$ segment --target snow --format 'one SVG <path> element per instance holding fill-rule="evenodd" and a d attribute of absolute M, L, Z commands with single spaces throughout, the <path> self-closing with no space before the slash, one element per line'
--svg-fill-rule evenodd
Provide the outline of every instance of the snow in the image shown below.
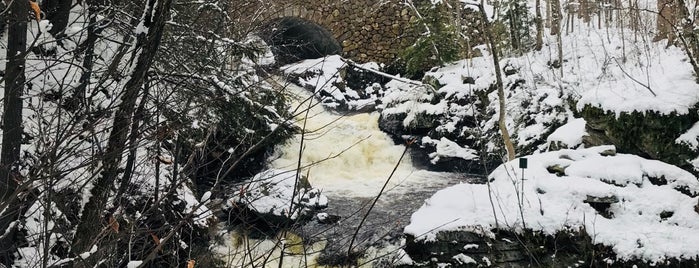
<path fill-rule="evenodd" d="M 392 264 L 397 266 L 402 265 L 414 265 L 414 262 L 407 253 L 402 249 L 398 249 L 396 254 L 397 258 Z"/>
<path fill-rule="evenodd" d="M 327 219 L 329 216 L 329 214 L 327 213 L 318 213 L 316 216 L 319 221 L 323 221 Z"/>
<path fill-rule="evenodd" d="M 555 142 L 559 142 L 565 145 L 569 148 L 573 148 L 582 143 L 583 136 L 587 135 L 585 129 L 586 121 L 582 118 L 574 118 L 564 125 L 557 129 L 547 137 L 547 143 L 550 144 Z"/>
<path fill-rule="evenodd" d="M 474 249 L 478 249 L 479 247 L 479 245 L 477 244 L 468 244 L 464 246 L 463 249 L 465 250 Z"/>
<path fill-rule="evenodd" d="M 685 114 L 699 99 L 699 87 L 696 83 L 689 64 L 684 53 L 680 48 L 672 47 L 665 49 L 655 49 L 663 44 L 657 43 L 649 44 L 653 50 L 648 59 L 636 59 L 623 62 L 620 46 L 621 42 L 619 35 L 613 35 L 611 45 L 592 39 L 584 42 L 585 46 L 580 53 L 588 53 L 592 56 L 582 57 L 577 75 L 590 88 L 583 93 L 578 104 L 579 108 L 588 104 L 618 113 L 638 111 L 655 111 L 665 115 L 674 112 Z M 608 60 L 603 63 L 591 55 L 602 56 Z M 598 55 L 602 52 L 606 55 Z"/>
<path fill-rule="evenodd" d="M 199 202 L 190 189 L 185 187 L 181 187 L 176 190 L 178 194 L 185 203 L 186 210 L 185 208 L 186 213 L 193 213 L 194 217 L 193 218 L 194 223 L 200 226 L 204 227 L 208 226 L 207 220 L 214 217 L 213 212 L 207 207 L 205 202 Z"/>
<path fill-rule="evenodd" d="M 496 216 L 505 227 L 521 231 L 525 226 L 549 233 L 584 227 L 593 235 L 596 242 L 611 246 L 623 258 L 641 258 L 653 261 L 671 257 L 697 257 L 697 214 L 691 210 L 697 202 L 697 181 L 694 176 L 676 167 L 631 155 L 599 156 L 599 152 L 610 147 L 599 147 L 576 151 L 566 150 L 529 157 L 531 167 L 522 173 L 512 162 L 502 166 L 491 175 L 498 210 L 493 216 L 485 185 L 464 184 L 443 190 L 426 203 L 406 229 L 427 240 L 438 230 L 461 229 L 480 231 L 489 236 L 490 231 L 472 226 L 492 226 Z M 572 31 L 564 40 L 563 76 L 545 63 L 551 59 L 552 51 L 533 52 L 503 60 L 502 65 L 526 69 L 515 76 L 505 77 L 506 84 L 523 78 L 525 86 L 508 92 L 508 128 L 515 130 L 518 145 L 525 145 L 545 133 L 553 123 L 570 118 L 571 109 L 580 109 L 586 105 L 600 107 L 618 114 L 631 111 L 686 114 L 699 99 L 699 90 L 684 52 L 674 46 L 666 50 L 661 42 L 642 46 L 617 31 Z M 304 166 L 312 167 L 311 179 L 327 190 L 350 189 L 364 196 L 373 196 L 404 148 L 376 129 L 377 113 L 343 117 L 347 123 L 331 129 L 314 127 L 317 142 L 307 141 L 308 150 L 303 153 Z M 55 46 L 55 39 L 45 32 L 52 26 L 46 20 L 30 24 L 29 43 L 44 44 L 47 49 L 57 48 L 56 58 L 40 58 L 31 53 L 27 57 L 27 76 L 32 86 L 28 88 L 25 128 L 30 137 L 38 130 L 46 131 L 44 138 L 63 131 L 52 125 L 57 109 L 41 99 L 42 94 L 58 88 L 75 88 L 82 73 L 75 65 L 72 50 L 85 41 L 85 11 L 78 4 L 69 21 L 76 22 L 67 28 L 63 46 Z M 432 103 L 436 95 L 463 97 L 473 96 L 474 91 L 490 87 L 494 79 L 494 71 L 485 52 L 485 57 L 460 61 L 429 73 L 445 85 L 436 94 L 395 80 L 386 85 L 392 91 L 381 99 L 384 103 L 401 102 L 385 109 L 383 113 L 408 113 L 403 123 L 405 127 L 414 124 L 419 114 L 450 116 L 436 130 L 461 133 L 455 119 L 476 114 L 472 107 L 462 107 L 441 99 Z M 284 212 L 292 203 L 299 206 L 326 206 L 327 198 L 317 189 L 302 189 L 293 199 L 295 172 L 273 169 L 254 178 L 238 201 L 249 205 L 257 210 L 295 218 L 297 214 Z M 100 166 L 83 165 L 95 160 L 94 147 L 105 146 L 104 120 L 90 135 L 94 135 L 94 145 L 78 144 L 69 138 L 83 133 L 68 133 L 68 138 L 57 140 L 34 140 L 38 145 L 23 145 L 22 150 L 31 155 L 41 155 L 41 145 L 78 148 L 58 164 L 66 172 L 56 186 L 56 191 L 81 184 L 83 203 L 90 199 L 89 175 Z M 364 107 L 375 103 L 380 98 L 353 100 L 361 94 L 351 89 L 341 93 L 334 84 L 344 82 L 337 74 L 346 63 L 338 55 L 323 59 L 307 61 L 286 67 L 286 74 L 313 71 L 322 73 L 318 77 L 300 81 L 317 93 L 324 91 L 336 99 L 346 100 L 351 107 Z M 16 265 L 37 266 L 37 260 L 56 256 L 42 256 L 39 235 L 53 232 L 55 222 L 44 220 L 44 208 L 37 202 L 27 210 L 22 227 L 30 240 L 30 247 L 19 248 L 21 259 Z M 436 152 L 430 156 L 434 162 L 445 157 L 477 159 L 476 150 L 442 137 L 437 139 L 424 138 L 421 142 L 435 145 Z M 186 204 L 186 213 L 196 213 L 195 222 L 203 227 L 213 214 L 205 205 L 212 195 L 206 191 L 199 200 L 186 185 L 176 190 Z M 545 138 L 548 143 L 560 142 L 572 147 L 581 144 L 585 121 L 574 118 Z M 615 196 L 621 201 L 612 205 L 613 219 L 606 219 L 582 201 L 588 196 L 604 197 Z M 112 59 L 118 44 L 100 39 L 95 50 L 96 64 L 100 66 Z M 290 168 L 299 159 L 298 142 L 278 149 L 286 154 L 272 166 Z M 113 96 L 96 95 L 96 106 L 116 104 L 123 82 L 108 81 L 106 91 L 113 91 Z M 699 122 L 677 138 L 675 142 L 699 148 Z M 145 164 L 135 172 L 141 176 L 134 181 L 150 191 L 153 186 L 151 165 Z M 241 59 L 244 64 L 270 64 L 275 61 L 268 50 L 258 59 Z M 524 217 L 520 218 L 516 191 L 524 184 Z M 564 112 L 546 113 L 541 111 L 564 106 L 569 97 L 578 103 Z M 565 175 L 558 177 L 545 170 L 552 165 L 565 166 Z M 396 177 L 404 179 L 415 171 L 402 165 Z M 138 162 L 144 163 L 153 158 L 139 148 Z M 461 263 L 474 260 L 462 253 L 453 257 Z M 148 32 L 142 21 L 132 32 L 139 34 Z M 531 99 L 534 103 L 527 111 L 516 105 Z M 673 211 L 674 215 L 664 220 L 657 216 L 664 211 Z M 531 116 L 532 124 L 517 123 L 524 115 Z M 206 123 L 194 120 L 191 128 L 206 128 Z M 474 77 L 474 85 L 463 85 L 463 77 Z M 228 84 L 211 77 L 218 86 L 232 90 Z M 339 116 L 325 119 L 320 125 L 340 120 Z M 56 211 L 47 211 L 55 219 L 64 218 Z M 654 185 L 651 179 L 667 181 L 665 185 Z M 52 245 L 60 239 L 52 234 L 48 241 Z M 336 162 L 326 161 L 331 156 L 341 153 Z M 118 36 L 108 28 L 102 36 Z M 86 257 L 98 250 L 94 247 L 80 257 Z M 492 119 L 483 125 L 486 129 L 496 123 Z M 488 18 L 493 16 L 492 6 L 487 6 Z M 131 261 L 127 266 L 139 266 L 141 261 Z M 413 263 L 407 255 L 403 254 L 404 263 Z M 679 193 L 678 189 L 686 189 L 691 195 Z M 49 202 L 45 206 L 55 208 L 56 204 Z M 279 124 L 268 124 L 273 131 Z M 374 63 L 363 67 L 378 68 Z M 630 46 L 622 50 L 623 41 Z M 699 157 L 693 161 L 699 167 Z M 463 0 L 467 5 L 476 2 Z"/>
<path fill-rule="evenodd" d="M 243 186 L 242 193 L 232 198 L 229 202 L 246 205 L 249 208 L 260 213 L 268 213 L 274 215 L 286 217 L 290 219 L 295 219 L 315 209 L 327 207 L 328 199 L 317 189 L 298 188 L 296 192 L 294 187 L 300 185 L 296 180 L 296 173 L 292 172 L 270 169 L 254 176 L 247 185 Z M 288 213 L 291 208 L 293 213 Z"/>
<path fill-rule="evenodd" d="M 488 184 L 460 184 L 441 190 L 427 200 L 421 208 L 412 215 L 411 222 L 405 229 L 405 233 L 415 236 L 418 241 L 433 241 L 437 232 L 451 230 L 459 230 L 475 232 L 488 237 L 495 237 L 491 229 L 496 227 L 496 214 L 499 227 L 521 232 L 526 228 L 542 232 L 547 235 L 584 228 L 595 243 L 611 247 L 620 260 L 639 259 L 651 262 L 661 262 L 670 258 L 699 258 L 699 215 L 693 208 L 699 200 L 699 182 L 693 175 L 679 168 L 654 160 L 648 160 L 634 155 L 620 154 L 613 156 L 601 156 L 602 152 L 614 150 L 614 146 L 602 146 L 585 149 L 557 151 L 528 156 L 528 169 L 521 170 L 518 166 L 518 159 L 502 165 L 490 174 L 492 203 L 489 198 Z M 607 219 L 585 202 L 588 197 L 608 197 L 615 196 L 620 202 L 611 204 L 609 211 L 613 216 Z M 556 165 L 565 167 L 565 174 L 560 177 L 547 171 L 548 167 Z M 658 215 L 664 212 L 674 212 L 671 217 L 662 218 Z M 520 203 L 519 192 L 523 189 L 524 202 Z M 668 181 L 658 183 L 658 179 Z M 689 195 L 679 191 L 687 191 Z"/>
<path fill-rule="evenodd" d="M 428 137 L 423 137 L 422 142 L 424 144 L 435 144 L 436 152 L 428 154 L 432 163 L 437 163 L 441 158 L 450 157 L 460 158 L 466 160 L 473 160 L 478 159 L 478 153 L 477 151 L 467 147 L 463 147 L 459 145 L 455 142 L 443 137 L 439 140 L 435 140 Z"/>
<path fill-rule="evenodd" d="M 127 263 L 127 266 L 125 267 L 130 268 L 136 268 L 143 264 L 143 261 L 130 261 L 131 262 Z"/>
<path fill-rule="evenodd" d="M 205 192 L 202 196 L 200 200 L 200 203 L 205 203 L 209 200 L 211 196 L 211 192 L 210 191 L 206 191 L 208 192 Z"/>
<path fill-rule="evenodd" d="M 490 267 L 492 264 L 490 260 L 486 257 L 483 257 L 482 260 L 485 264 L 486 267 Z"/>
<path fill-rule="evenodd" d="M 518 168 L 516 160 L 501 166 L 490 175 L 492 185 L 462 184 L 442 190 L 426 201 L 422 208 L 415 213 L 405 231 L 421 240 L 433 240 L 437 232 L 445 230 L 464 230 L 491 236 L 497 220 L 499 227 L 521 232 L 526 228 L 550 234 L 584 228 L 595 242 L 611 247 L 620 259 L 640 259 L 653 263 L 662 262 L 670 258 L 699 258 L 699 214 L 694 211 L 699 187 L 696 177 L 678 167 L 632 155 L 601 156 L 599 153 L 612 147 L 596 147 L 587 149 L 565 150 L 528 156 L 530 167 L 523 171 Z M 516 144 L 522 148 L 541 140 L 536 151 L 545 151 L 552 142 L 570 148 L 580 148 L 585 131 L 586 120 L 572 117 L 587 106 L 598 107 L 618 116 L 623 113 L 656 113 L 664 115 L 686 115 L 699 101 L 699 88 L 685 52 L 674 46 L 666 47 L 666 42 L 650 42 L 647 33 L 624 33 L 614 26 L 600 29 L 576 22 L 573 30 L 562 37 L 563 63 L 561 68 L 549 66 L 558 57 L 556 36 L 544 35 L 544 49 L 502 58 L 500 65 L 518 72 L 504 76 L 506 103 L 506 124 Z M 412 94 L 409 87 L 391 87 L 384 98 L 385 114 L 409 113 L 404 124 L 428 110 L 420 106 L 437 105 L 443 97 L 464 101 L 467 105 L 456 106 L 453 101 L 439 116 L 439 125 L 435 129 L 453 135 L 467 133 L 468 129 L 458 127 L 461 117 L 479 115 L 472 106 L 481 104 L 473 92 L 487 92 L 487 111 L 492 113 L 485 123 L 479 122 L 478 128 L 489 130 L 497 126 L 497 95 L 488 89 L 495 81 L 491 55 L 483 49 L 484 56 L 451 63 L 426 73 L 441 85 L 436 96 L 428 92 Z M 695 150 L 699 149 L 699 122 L 684 133 L 668 133 L 679 144 L 684 144 Z M 619 201 L 609 207 L 610 219 L 584 202 L 588 198 L 616 197 Z M 639 3 L 641 9 L 656 10 L 656 0 Z M 565 172 L 554 175 L 545 168 L 554 166 Z M 655 21 L 650 12 L 642 15 L 644 21 Z M 660 218 L 662 212 L 674 212 L 670 218 Z M 426 142 L 436 142 L 442 137 L 426 138 Z M 695 167 L 699 167 L 699 157 L 690 161 Z M 518 198 L 518 191 L 523 189 L 524 200 Z M 492 204 L 488 194 L 493 194 Z"/>
<path fill-rule="evenodd" d="M 36 247 L 23 247 L 18 249 L 18 255 L 22 258 L 13 263 L 17 267 L 38 267 L 41 265 L 42 261 L 41 251 Z"/>
<path fill-rule="evenodd" d="M 477 264 L 477 262 L 472 258 L 462 253 L 461 253 L 452 257 L 452 259 L 456 260 L 459 264 Z"/>
<path fill-rule="evenodd" d="M 517 71 L 503 76 L 506 100 L 506 126 L 517 146 L 524 149 L 533 144 L 537 151 L 547 151 L 551 142 L 564 143 L 571 148 L 579 145 L 583 134 L 581 121 L 569 120 L 573 124 L 557 129 L 586 106 L 597 107 L 617 115 L 630 112 L 669 114 L 687 114 L 699 100 L 699 88 L 685 52 L 680 48 L 673 46 L 666 48 L 666 42 L 650 42 L 646 33 L 623 32 L 615 26 L 598 28 L 589 26 L 585 23 L 576 23 L 574 29 L 566 34 L 561 43 L 563 63 L 561 67 L 552 67 L 550 63 L 558 58 L 557 37 L 544 34 L 544 48 L 540 51 L 531 51 L 518 55 L 507 55 L 501 59 L 500 64 L 504 69 Z M 442 85 L 436 94 L 393 81 L 385 85 L 388 90 L 382 99 L 383 115 L 396 115 L 407 113 L 402 125 L 409 126 L 423 114 L 433 115 L 439 123 L 435 130 L 442 136 L 430 135 L 438 140 L 443 136 L 468 139 L 471 133 L 482 130 L 489 134 L 497 127 L 499 111 L 497 94 L 490 88 L 495 82 L 495 71 L 490 54 L 484 46 L 477 46 L 483 57 L 460 60 L 429 71 L 425 74 Z M 698 145 L 693 130 L 678 139 L 678 143 L 686 143 L 691 146 Z M 477 127 L 464 127 L 464 118 L 476 117 Z M 639 3 L 639 8 L 656 9 L 655 1 Z M 651 13 L 643 14 L 643 20 L 655 22 L 655 18 Z M 545 135 L 559 129 L 550 138 Z M 481 105 L 486 107 L 484 112 L 477 109 Z"/>
<path fill-rule="evenodd" d="M 98 248 L 97 245 L 93 245 L 89 251 L 78 254 L 81 259 L 86 259 L 97 251 Z"/>
<path fill-rule="evenodd" d="M 341 69 L 346 66 L 345 62 L 339 55 L 333 55 L 322 58 L 302 61 L 298 63 L 285 66 L 281 68 L 284 73 L 288 74 L 297 73 L 315 72 L 320 75 L 306 79 L 302 78 L 301 77 L 299 82 L 303 85 L 307 85 L 315 89 L 316 93 L 323 91 L 327 92 L 335 99 L 340 100 L 344 100 L 346 99 L 344 95 L 338 88 L 334 87 L 334 84 L 341 82 L 342 78 L 339 74 Z"/>
<path fill-rule="evenodd" d="M 679 136 L 675 141 L 678 144 L 686 144 L 690 146 L 690 148 L 694 149 L 695 150 L 699 149 L 699 122 L 697 122 L 688 130 L 684 133 Z"/>

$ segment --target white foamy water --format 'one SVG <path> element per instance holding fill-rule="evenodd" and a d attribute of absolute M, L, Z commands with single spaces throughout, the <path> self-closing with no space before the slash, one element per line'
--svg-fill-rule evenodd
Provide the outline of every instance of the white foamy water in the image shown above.
<path fill-rule="evenodd" d="M 309 181 L 313 187 L 322 189 L 326 195 L 374 196 L 377 194 L 399 160 L 406 147 L 402 145 L 395 145 L 392 139 L 378 128 L 379 113 L 366 113 L 344 116 L 324 110 L 317 100 L 311 97 L 311 93 L 304 89 L 290 84 L 287 89 L 292 98 L 292 107 L 297 107 L 296 125 L 302 127 L 310 101 L 312 101 L 305 126 L 304 149 L 300 156 L 303 175 L 309 173 Z M 429 176 L 440 176 L 434 173 L 415 169 L 411 163 L 410 156 L 406 154 L 389 184 L 389 191 L 405 191 L 416 182 L 424 182 Z M 272 168 L 287 170 L 295 170 L 298 164 L 301 134 L 297 134 L 290 142 L 277 148 L 281 156 L 270 163 Z"/>
<path fill-rule="evenodd" d="M 303 247 L 292 244 L 304 241 L 290 232 L 285 240 L 286 246 L 282 267 L 315 267 L 317 258 L 325 248 L 328 241 L 347 245 L 350 234 L 356 229 L 360 218 L 354 213 L 362 208 L 362 200 L 369 200 L 376 196 L 398 162 L 406 147 L 394 144 L 392 139 L 378 128 L 379 113 L 364 113 L 345 116 L 325 110 L 307 90 L 294 85 L 286 85 L 285 89 L 290 98 L 292 108 L 296 110 L 295 125 L 306 129 L 303 139 L 303 152 L 299 153 L 302 137 L 299 133 L 287 143 L 276 148 L 277 156 L 270 164 L 270 169 L 295 171 L 300 158 L 302 168 L 300 172 L 304 175 L 308 174 L 311 185 L 322 190 L 331 200 L 327 212 L 342 216 L 342 224 L 337 224 L 330 228 L 311 224 L 307 232 L 314 233 L 322 228 L 321 236 L 328 237 Z M 424 171 L 412 166 L 410 157 L 407 153 L 401 161 L 384 194 L 365 224 L 373 227 L 364 227 L 355 245 L 376 239 L 392 228 L 402 228 L 400 220 L 407 221 L 409 212 L 419 207 L 423 200 L 438 188 L 443 188 L 445 183 L 452 182 L 453 174 Z M 278 267 L 281 247 L 276 238 L 254 239 L 245 236 L 237 231 L 231 231 L 229 240 L 215 249 L 230 267 Z M 361 267 L 372 267 L 372 260 L 391 254 L 396 250 L 394 246 L 383 249 L 369 248 L 361 263 L 367 262 Z"/>

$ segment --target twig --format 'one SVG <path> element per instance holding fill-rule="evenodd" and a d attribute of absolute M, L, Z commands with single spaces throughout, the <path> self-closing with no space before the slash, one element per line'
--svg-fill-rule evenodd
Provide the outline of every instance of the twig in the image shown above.
<path fill-rule="evenodd" d="M 657 94 L 647 85 L 642 83 L 636 79 L 626 72 L 618 61 L 615 57 L 612 57 L 612 58 L 617 64 L 620 70 L 629 78 L 636 83 L 644 87 L 649 90 L 651 94 L 655 97 L 657 97 Z"/>
<path fill-rule="evenodd" d="M 348 258 L 352 253 L 352 247 L 359 232 L 359 231 L 370 213 L 381 196 L 382 195 L 390 180 L 392 178 L 401 162 L 408 150 L 410 145 L 416 140 L 413 139 L 407 143 L 400 157 L 389 176 L 374 200 L 368 210 L 364 215 L 353 235 L 350 241 L 347 253 Z"/>

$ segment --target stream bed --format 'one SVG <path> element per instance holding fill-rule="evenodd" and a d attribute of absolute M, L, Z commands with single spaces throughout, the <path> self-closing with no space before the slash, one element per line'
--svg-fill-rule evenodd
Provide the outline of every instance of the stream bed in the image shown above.
<path fill-rule="evenodd" d="M 391 262 L 400 247 L 403 227 L 409 223 L 411 214 L 421 206 L 425 200 L 437 191 L 450 185 L 477 180 L 459 174 L 427 171 L 413 166 L 408 152 L 401 161 L 401 156 L 406 149 L 404 145 L 396 145 L 391 137 L 378 128 L 379 112 L 344 115 L 324 109 L 307 90 L 292 84 L 283 86 L 289 95 L 297 126 L 305 130 L 303 135 L 299 133 L 287 143 L 279 146 L 268 167 L 279 170 L 295 170 L 300 161 L 300 174 L 307 176 L 312 187 L 320 189 L 329 199 L 328 208 L 321 212 L 334 219 L 329 223 L 322 223 L 316 219 L 287 233 L 281 234 L 275 239 L 244 239 L 236 232 L 232 232 L 230 240 L 223 249 L 218 250 L 229 256 L 227 263 L 232 267 L 279 267 L 279 241 L 286 243 L 282 267 L 311 267 L 321 263 L 331 266 L 346 266 L 349 244 L 362 219 L 389 176 L 390 180 L 384 192 L 367 217 L 353 242 L 352 251 L 366 253 L 359 257 L 355 264 L 362 267 L 381 266 Z M 256 257 L 253 252 L 260 253 L 262 257 Z M 294 240 L 298 246 L 294 251 Z"/>

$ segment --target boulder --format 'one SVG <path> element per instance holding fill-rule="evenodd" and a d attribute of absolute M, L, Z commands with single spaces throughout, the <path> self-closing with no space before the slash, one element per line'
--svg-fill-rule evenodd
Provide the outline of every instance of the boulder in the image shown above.
<path fill-rule="evenodd" d="M 437 233 L 435 241 L 428 242 L 422 241 L 417 241 L 410 235 L 407 236 L 405 250 L 413 261 L 412 267 L 436 267 L 442 265 L 449 265 L 449 267 L 526 267 L 529 262 L 524 250 L 514 237 L 508 236 L 497 237 L 500 239 L 490 238 L 473 231 L 462 230 L 464 231 L 446 231 Z"/>
<path fill-rule="evenodd" d="M 693 108 L 686 114 L 680 114 L 676 113 L 664 114 L 652 111 L 625 113 L 616 114 L 610 111 L 605 111 L 597 107 L 586 105 L 582 110 L 582 115 L 587 122 L 586 129 L 587 135 L 582 139 L 586 147 L 596 146 L 605 144 L 614 145 L 620 153 L 628 153 L 658 160 L 678 166 L 690 172 L 697 173 L 690 161 L 696 159 L 699 155 L 699 151 L 685 144 L 677 142 L 678 137 L 689 130 L 699 119 L 698 107 Z"/>
<path fill-rule="evenodd" d="M 239 185 L 237 189 L 233 189 L 232 196 L 228 199 L 224 208 L 228 215 L 235 215 L 235 217 L 229 217 L 228 220 L 248 226 L 253 226 L 252 230 L 260 231 L 264 234 L 271 234 L 283 227 L 296 223 L 311 220 L 316 212 L 327 207 L 328 199 L 317 189 L 311 187 L 306 178 L 302 176 L 296 183 L 296 173 L 277 170 L 268 170 L 256 175 L 246 183 Z"/>

